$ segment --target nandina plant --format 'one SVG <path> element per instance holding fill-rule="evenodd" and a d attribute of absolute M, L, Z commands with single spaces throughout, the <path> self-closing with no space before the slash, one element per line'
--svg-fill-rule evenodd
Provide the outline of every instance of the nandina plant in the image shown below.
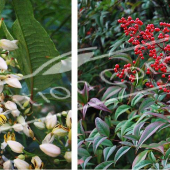
<path fill-rule="evenodd" d="M 137 169 L 168 169 L 170 166 L 169 158 L 170 154 L 169 142 L 170 144 L 169 133 L 170 120 L 169 107 L 169 95 L 170 91 L 169 84 L 169 60 L 170 56 L 169 51 L 170 50 L 169 39 L 170 23 L 160 22 L 160 25 L 149 24 L 145 25 L 139 18 L 133 19 L 129 16 L 127 19 L 123 18 L 119 19 L 118 21 L 123 29 L 127 38 L 126 47 L 129 47 L 129 50 L 125 49 L 120 51 L 127 51 L 134 50 L 134 54 L 130 52 L 131 56 L 119 54 L 111 56 L 111 59 L 118 58 L 123 60 L 118 60 L 113 69 L 114 73 L 113 74 L 109 74 L 113 81 L 114 85 L 106 89 L 102 96 L 103 89 L 100 90 L 94 98 L 96 87 L 92 87 L 86 83 L 85 83 L 83 91 L 79 91 L 79 103 L 80 107 L 79 117 L 80 117 L 78 130 L 79 134 L 79 166 L 83 169 Z M 92 90 L 94 90 L 92 100 L 90 96 Z M 94 122 L 90 124 L 89 119 Z"/>

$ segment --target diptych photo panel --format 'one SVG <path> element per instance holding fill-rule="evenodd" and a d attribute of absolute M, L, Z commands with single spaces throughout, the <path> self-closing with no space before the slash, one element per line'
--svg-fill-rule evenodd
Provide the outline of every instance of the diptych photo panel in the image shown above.
<path fill-rule="evenodd" d="M 66 0 L 62 1 L 56 0 L 52 1 L 42 0 L 0 0 L 0 103 L 0 169 L 9 170 L 23 170 L 34 169 L 38 170 L 47 169 L 71 169 L 72 155 L 72 143 L 71 130 L 72 126 L 71 97 L 71 1 Z"/>
<path fill-rule="evenodd" d="M 135 170 L 144 169 L 169 169 L 170 165 L 169 155 L 170 153 L 169 141 L 170 143 L 169 130 L 170 115 L 169 111 L 170 89 L 169 85 L 170 79 L 169 61 L 170 49 L 169 41 L 170 31 L 170 1 L 161 0 L 132 0 L 128 1 L 118 0 L 79 0 L 78 3 L 78 96 L 78 169 L 131 169 Z"/>
<path fill-rule="evenodd" d="M 147 169 L 170 169 L 170 68 L 170 1 L 148 0 L 66 0 L 0 0 L 0 169 L 7 170 L 27 170 L 84 169 L 99 169 L 103 170 L 130 169 L 134 170 Z"/>

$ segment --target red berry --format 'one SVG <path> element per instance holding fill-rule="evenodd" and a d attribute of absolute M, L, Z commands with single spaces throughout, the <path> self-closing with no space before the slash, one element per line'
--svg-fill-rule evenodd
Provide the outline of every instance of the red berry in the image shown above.
<path fill-rule="evenodd" d="M 165 74 L 162 74 L 162 78 L 165 78 L 166 77 Z"/>
<path fill-rule="evenodd" d="M 117 64 L 116 63 L 115 68 L 119 68 L 119 64 Z"/>

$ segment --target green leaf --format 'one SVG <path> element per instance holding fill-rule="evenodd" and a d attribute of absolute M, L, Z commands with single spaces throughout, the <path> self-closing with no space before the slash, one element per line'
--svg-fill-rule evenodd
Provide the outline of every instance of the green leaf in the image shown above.
<path fill-rule="evenodd" d="M 105 146 L 112 147 L 113 146 L 113 142 L 112 144 L 111 140 L 107 139 L 105 140 L 101 143 L 104 147 Z"/>
<path fill-rule="evenodd" d="M 144 111 L 144 109 L 153 104 L 154 102 L 155 101 L 151 98 L 148 98 L 144 100 L 143 101 L 141 104 L 139 108 L 139 112 Z"/>
<path fill-rule="evenodd" d="M 109 137 L 110 133 L 110 131 L 109 127 L 104 121 L 99 118 L 96 118 L 95 120 L 95 124 L 97 129 L 100 134 L 100 135 Z"/>
<path fill-rule="evenodd" d="M 107 139 L 107 137 L 103 137 L 99 136 L 95 138 L 93 144 L 93 150 L 95 154 L 96 152 L 96 151 L 99 145 L 106 139 Z"/>
<path fill-rule="evenodd" d="M 116 164 L 116 163 L 120 158 L 122 156 L 127 152 L 128 152 L 131 147 L 127 146 L 122 146 L 117 152 L 114 159 L 114 163 Z"/>
<path fill-rule="evenodd" d="M 92 157 L 93 156 L 90 156 L 85 159 L 83 164 L 82 165 L 83 169 L 85 169 L 87 164 L 90 160 Z"/>
<path fill-rule="evenodd" d="M 141 161 L 137 164 L 134 166 L 132 170 L 137 170 L 141 169 L 146 166 L 153 163 L 153 162 L 148 160 L 144 160 L 142 161 Z"/>
<path fill-rule="evenodd" d="M 111 161 L 105 161 L 107 162 L 103 162 L 95 167 L 95 170 L 97 169 L 104 170 L 105 170 L 115 162 Z"/>
<path fill-rule="evenodd" d="M 122 105 L 118 107 L 115 113 L 115 119 L 116 121 L 118 117 L 123 113 L 130 109 L 131 107 L 127 105 Z"/>
<path fill-rule="evenodd" d="M 5 0 L 0 0 L 0 16 L 1 14 L 3 9 L 5 5 Z"/>
<path fill-rule="evenodd" d="M 131 106 L 135 106 L 144 96 L 144 95 L 140 93 L 138 94 L 133 98 L 131 102 Z"/>
<path fill-rule="evenodd" d="M 144 131 L 141 136 L 137 146 L 137 151 L 143 143 L 151 136 L 162 126 L 166 123 L 159 122 L 155 122 L 153 123 L 152 123 L 146 127 Z"/>
<path fill-rule="evenodd" d="M 144 160 L 145 160 L 146 157 L 149 151 L 150 150 L 146 150 L 138 154 L 133 162 L 132 167 L 132 168 L 141 161 Z"/>
<path fill-rule="evenodd" d="M 52 86 L 53 83 L 57 82 L 57 78 L 61 77 L 59 76 L 61 75 L 50 74 L 52 75 L 43 75 L 43 72 L 46 71 L 52 67 L 55 63 L 60 61 L 55 61 L 48 63 L 50 60 L 47 56 L 54 59 L 58 59 L 57 55 L 58 56 L 59 54 L 49 36 L 45 30 L 40 24 L 34 17 L 34 15 L 31 3 L 29 0 L 23 0 L 25 1 L 17 0 L 12 0 L 15 12 L 17 19 L 14 24 L 12 28 L 14 36 L 18 41 L 19 39 L 19 49 L 14 52 L 15 56 L 16 57 L 20 67 L 22 73 L 22 75 L 30 77 L 25 79 L 28 87 L 31 94 L 31 99 L 35 100 L 35 96 L 38 91 L 41 91 L 46 89 Z M 55 72 L 61 68 L 56 68 Z M 41 69 L 38 71 L 36 70 Z"/>
<path fill-rule="evenodd" d="M 103 152 L 104 156 L 104 160 L 107 161 L 111 155 L 112 155 L 116 148 L 116 146 L 112 146 L 114 147 L 109 147 L 105 148 Z"/>
<path fill-rule="evenodd" d="M 132 58 L 127 54 L 123 53 L 119 53 L 119 54 L 111 56 L 110 58 L 116 59 L 120 59 L 126 61 L 127 63 L 131 63 L 132 65 Z"/>
<path fill-rule="evenodd" d="M 165 155 L 165 159 L 167 159 L 169 157 L 170 153 L 170 148 L 166 151 Z"/>
<path fill-rule="evenodd" d="M 79 138 L 84 139 L 85 139 L 85 134 L 84 129 L 82 125 L 82 120 L 80 120 L 78 124 L 78 130 Z"/>
<path fill-rule="evenodd" d="M 90 155 L 90 154 L 87 150 L 83 148 L 79 148 L 78 151 L 78 155 L 82 157 L 89 157 Z"/>
<path fill-rule="evenodd" d="M 102 100 L 103 101 L 114 95 L 118 93 L 122 88 L 117 86 L 111 86 L 113 87 L 109 87 L 103 95 Z"/>

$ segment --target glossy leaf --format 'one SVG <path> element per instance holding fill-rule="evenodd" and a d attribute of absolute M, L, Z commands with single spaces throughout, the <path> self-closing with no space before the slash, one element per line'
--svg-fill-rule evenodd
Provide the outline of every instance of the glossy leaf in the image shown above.
<path fill-rule="evenodd" d="M 164 125 L 164 123 L 160 122 L 156 122 L 152 123 L 146 127 L 140 138 L 139 143 L 138 141 L 137 151 L 145 141 L 157 131 L 160 127 Z"/>
<path fill-rule="evenodd" d="M 105 170 L 111 166 L 114 162 L 112 161 L 105 161 L 107 162 L 103 162 L 95 167 L 95 170 L 97 169 L 104 170 Z"/>
<path fill-rule="evenodd" d="M 104 156 L 104 160 L 107 161 L 108 161 L 109 157 L 112 155 L 116 148 L 116 146 L 112 146 L 114 147 L 109 147 L 105 148 L 103 152 Z"/>
<path fill-rule="evenodd" d="M 104 121 L 99 118 L 96 118 L 95 120 L 95 124 L 97 129 L 100 134 L 100 135 L 109 137 L 110 133 L 110 131 L 109 127 Z"/>
<path fill-rule="evenodd" d="M 115 113 L 115 120 L 117 120 L 119 116 L 131 108 L 130 106 L 126 105 L 122 105 L 118 107 Z"/>

